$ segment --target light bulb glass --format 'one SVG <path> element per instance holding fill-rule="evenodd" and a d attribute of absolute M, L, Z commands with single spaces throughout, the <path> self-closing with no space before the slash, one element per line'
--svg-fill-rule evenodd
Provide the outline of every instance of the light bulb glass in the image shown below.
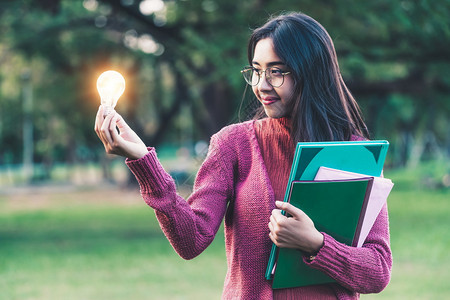
<path fill-rule="evenodd" d="M 116 105 L 118 100 L 123 93 L 125 89 L 125 81 L 122 75 L 115 71 L 110 70 L 105 72 L 100 75 L 97 81 L 97 89 L 99 93 L 101 100 L 101 105 L 106 107 L 105 111 L 105 115 L 109 113 Z"/>

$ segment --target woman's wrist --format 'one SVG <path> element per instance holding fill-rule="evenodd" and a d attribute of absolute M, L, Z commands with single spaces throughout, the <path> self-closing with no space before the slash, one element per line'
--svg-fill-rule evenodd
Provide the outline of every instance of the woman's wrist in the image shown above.
<path fill-rule="evenodd" d="M 127 155 L 125 156 L 130 160 L 137 160 L 143 158 L 148 152 L 148 148 L 144 145 L 145 146 L 141 147 L 135 149 Z"/>
<path fill-rule="evenodd" d="M 317 231 L 313 239 L 311 244 L 311 248 L 307 251 L 307 256 L 315 256 L 320 250 L 323 247 L 324 243 L 324 237 L 322 233 L 318 231 Z"/>

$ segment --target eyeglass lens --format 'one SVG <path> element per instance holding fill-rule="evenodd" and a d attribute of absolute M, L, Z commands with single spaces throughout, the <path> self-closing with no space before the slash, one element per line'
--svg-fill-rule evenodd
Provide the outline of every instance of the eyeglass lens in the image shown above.
<path fill-rule="evenodd" d="M 278 87 L 282 85 L 284 80 L 284 76 L 282 71 L 278 68 L 274 67 L 270 67 L 263 71 L 262 70 L 258 70 L 254 68 L 248 68 L 242 71 L 244 78 L 248 84 L 254 86 L 258 84 L 262 75 L 262 73 L 265 73 L 266 79 L 270 85 L 274 87 Z"/>

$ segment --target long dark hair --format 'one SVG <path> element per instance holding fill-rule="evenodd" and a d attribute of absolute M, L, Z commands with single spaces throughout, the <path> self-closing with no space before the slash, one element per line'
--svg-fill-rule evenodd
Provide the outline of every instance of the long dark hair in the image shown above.
<path fill-rule="evenodd" d="M 288 13 L 271 19 L 263 26 L 253 31 L 248 44 L 248 60 L 251 65 L 256 45 L 261 39 L 272 38 L 275 52 L 286 65 L 293 75 L 295 88 L 293 95 L 291 119 L 292 123 L 292 137 L 295 142 L 326 141 L 335 141 L 350 140 L 352 135 L 369 138 L 369 134 L 358 105 L 346 86 L 340 73 L 335 49 L 331 38 L 323 26 L 312 18 L 302 13 Z M 260 118 L 266 116 L 262 107 L 256 113 L 255 118 Z"/>

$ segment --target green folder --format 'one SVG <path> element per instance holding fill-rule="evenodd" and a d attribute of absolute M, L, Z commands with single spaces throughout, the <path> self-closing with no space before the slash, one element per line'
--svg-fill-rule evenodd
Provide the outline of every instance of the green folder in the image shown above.
<path fill-rule="evenodd" d="M 388 141 L 377 141 L 348 141 L 336 142 L 298 143 L 296 148 L 288 182 L 284 199 L 285 203 L 289 199 L 290 191 L 293 181 L 304 180 L 313 180 L 318 170 L 322 166 L 372 176 L 380 176 L 382 171 L 389 144 Z M 268 263 L 265 275 L 266 279 L 271 280 L 273 276 L 272 272 L 274 267 L 278 251 L 278 247 L 273 244 Z"/>
<path fill-rule="evenodd" d="M 356 246 L 370 193 L 373 183 L 373 177 L 354 179 L 330 181 L 293 181 L 289 202 L 295 206 L 301 209 L 313 220 L 316 227 L 319 231 L 324 232 L 332 236 L 338 241 L 350 245 Z M 273 288 L 288 288 L 301 286 L 334 282 L 333 279 L 320 271 L 307 266 L 303 261 L 301 252 L 294 249 L 281 248 L 278 252 L 278 256 L 272 284 Z"/>

